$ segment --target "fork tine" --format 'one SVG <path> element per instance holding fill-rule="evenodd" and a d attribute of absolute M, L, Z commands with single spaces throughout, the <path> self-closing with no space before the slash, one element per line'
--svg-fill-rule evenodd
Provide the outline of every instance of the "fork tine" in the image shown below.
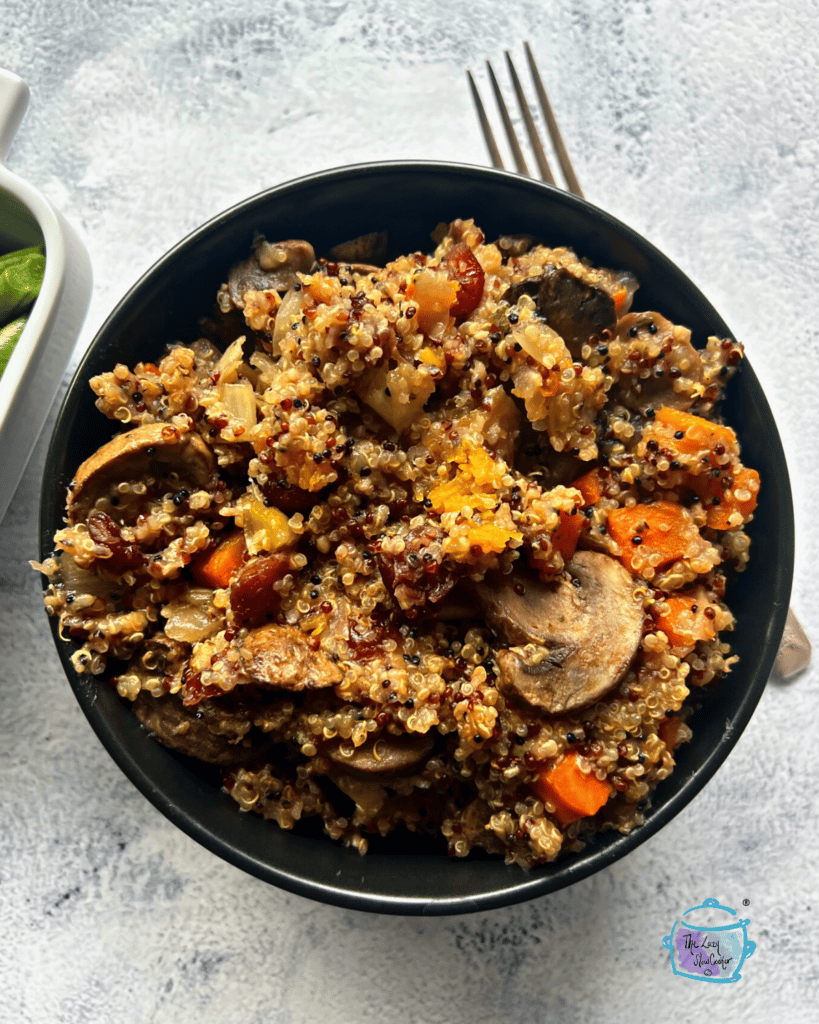
<path fill-rule="evenodd" d="M 555 179 L 542 146 L 538 132 L 531 115 L 530 109 L 514 66 L 508 51 L 504 51 L 509 75 L 516 93 L 518 103 L 535 157 L 543 180 L 552 185 L 556 185 Z"/>
<path fill-rule="evenodd" d="M 568 190 L 582 198 L 583 193 L 564 144 L 542 81 L 527 41 L 524 46 L 531 75 L 552 142 L 562 171 L 566 180 Z"/>
<path fill-rule="evenodd" d="M 503 162 L 499 151 L 487 116 L 476 86 L 470 71 L 466 71 L 474 103 L 476 107 L 481 127 L 487 147 L 489 151 L 491 161 L 493 166 L 499 169 L 503 169 Z"/>
<path fill-rule="evenodd" d="M 517 138 L 499 86 L 490 63 L 487 60 L 486 65 L 499 110 L 513 155 L 518 173 L 526 176 L 530 176 L 528 168 Z"/>

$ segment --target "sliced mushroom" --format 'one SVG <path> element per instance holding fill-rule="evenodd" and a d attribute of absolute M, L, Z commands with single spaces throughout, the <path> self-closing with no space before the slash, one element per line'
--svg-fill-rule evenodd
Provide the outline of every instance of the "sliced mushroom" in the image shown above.
<path fill-rule="evenodd" d="M 163 633 L 157 633 L 143 642 L 129 661 L 128 673 L 137 675 L 143 684 L 149 680 L 166 679 L 174 683 L 179 682 L 190 654 L 190 648 L 188 644 L 178 641 Z"/>
<path fill-rule="evenodd" d="M 603 330 L 614 330 L 617 321 L 614 301 L 611 295 L 592 280 L 586 280 L 580 272 L 576 274 L 566 268 L 547 263 L 543 267 L 543 275 L 513 284 L 506 292 L 505 299 L 512 303 L 517 302 L 522 294 L 528 294 L 534 298 L 538 311 L 547 323 L 563 340 L 573 357 L 578 358 L 584 345 L 594 336 L 599 336 Z"/>
<path fill-rule="evenodd" d="M 185 755 L 216 765 L 225 766 L 247 763 L 266 752 L 272 744 L 271 740 L 251 728 L 247 713 L 219 701 L 204 700 L 194 707 L 186 707 L 178 695 L 169 695 L 156 698 L 142 690 L 133 703 L 134 713 L 143 726 L 162 744 Z"/>
<path fill-rule="evenodd" d="M 296 692 L 331 687 L 342 681 L 342 672 L 323 652 L 313 649 L 304 633 L 296 627 L 285 625 L 269 624 L 250 631 L 239 647 L 241 671 L 250 682 L 260 686 Z"/>
<path fill-rule="evenodd" d="M 702 354 L 695 349 L 690 341 L 691 333 L 687 328 L 675 325 L 661 315 L 650 311 L 626 314 L 618 323 L 617 338 L 623 345 L 624 357 L 609 367 L 617 372 L 617 382 L 612 392 L 612 397 L 621 401 L 629 408 L 644 413 L 649 409 L 665 406 L 688 411 L 705 390 Z"/>
<path fill-rule="evenodd" d="M 179 487 L 202 488 L 212 483 L 215 470 L 215 461 L 211 450 L 197 433 L 182 433 L 165 422 L 142 425 L 116 436 L 100 448 L 79 467 L 69 487 L 67 507 L 68 520 L 72 525 L 84 519 L 97 500 L 112 494 L 112 490 L 121 482 L 146 480 L 150 477 L 160 479 L 176 474 Z"/>
<path fill-rule="evenodd" d="M 343 752 L 347 744 L 341 743 L 328 750 L 328 756 L 336 764 L 353 774 L 366 777 L 373 776 L 385 777 L 408 773 L 422 764 L 431 753 L 434 745 L 434 737 L 429 734 L 409 733 L 399 737 L 383 736 L 368 739 L 363 745 L 354 748 L 349 755 Z"/>
<path fill-rule="evenodd" d="M 501 235 L 495 243 L 501 252 L 505 261 L 511 257 L 519 257 L 531 250 L 536 243 L 534 236 L 523 234 Z"/>
<path fill-rule="evenodd" d="M 240 309 L 244 309 L 244 295 L 247 290 L 287 292 L 298 280 L 297 273 L 309 273 L 315 265 L 315 251 L 308 241 L 300 240 L 287 240 L 271 244 L 260 236 L 255 239 L 253 255 L 233 266 L 228 275 L 228 293 L 233 304 Z"/>
<path fill-rule="evenodd" d="M 386 232 L 372 232 L 348 241 L 340 243 L 329 250 L 328 255 L 330 259 L 336 262 L 350 264 L 355 272 L 366 272 L 370 269 L 377 269 L 383 267 L 386 261 L 388 236 Z M 362 267 L 368 270 L 358 270 Z"/>
<path fill-rule="evenodd" d="M 589 705 L 609 692 L 622 679 L 636 652 L 643 630 L 643 609 L 632 576 L 614 557 L 591 551 L 577 551 L 563 575 L 551 584 L 521 573 L 489 576 L 474 591 L 488 624 L 511 648 L 497 653 L 500 689 L 554 715 Z"/>

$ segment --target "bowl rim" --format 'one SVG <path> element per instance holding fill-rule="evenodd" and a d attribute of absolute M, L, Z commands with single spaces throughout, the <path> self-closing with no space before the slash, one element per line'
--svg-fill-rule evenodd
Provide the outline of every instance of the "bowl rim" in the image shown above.
<path fill-rule="evenodd" d="M 750 668 L 745 688 L 720 743 L 713 746 L 678 789 L 629 834 L 616 834 L 601 847 L 591 843 L 589 850 L 551 863 L 559 866 L 560 875 L 511 867 L 516 876 L 509 885 L 471 896 L 445 895 L 433 900 L 356 891 L 301 876 L 264 862 L 246 849 L 240 849 L 216 834 L 205 823 L 185 812 L 134 759 L 113 733 L 92 688 L 71 673 L 67 644 L 58 639 L 53 618 L 51 624 L 60 657 L 78 701 L 98 737 L 126 777 L 175 825 L 215 855 L 256 877 L 298 895 L 345 908 L 391 914 L 462 914 L 508 906 L 569 886 L 609 866 L 652 837 L 688 805 L 724 763 L 748 723 L 764 691 L 785 625 L 793 571 L 794 535 L 792 500 L 785 459 L 775 420 L 747 358 L 742 367 L 760 393 L 774 430 L 771 440 L 781 456 L 783 477 L 779 480 L 787 507 L 782 509 L 778 541 L 785 557 L 772 584 L 776 595 L 766 633 L 764 656 Z M 45 466 L 51 466 L 73 419 L 80 392 L 88 386 L 86 368 L 112 330 L 168 263 L 247 210 L 274 196 L 278 198 L 319 185 L 376 174 L 434 173 L 454 178 L 479 176 L 488 182 L 495 180 L 545 196 L 549 202 L 570 206 L 603 223 L 640 250 L 649 254 L 661 267 L 688 282 L 712 321 L 728 335 L 732 334 L 716 310 L 692 280 L 646 238 L 592 203 L 539 181 L 496 169 L 446 161 L 392 160 L 348 164 L 306 174 L 262 190 L 226 208 L 192 230 L 153 263 L 126 292 L 102 324 L 76 370 L 61 407 L 51 439 Z M 51 551 L 54 496 L 45 471 L 40 506 L 41 558 Z"/>

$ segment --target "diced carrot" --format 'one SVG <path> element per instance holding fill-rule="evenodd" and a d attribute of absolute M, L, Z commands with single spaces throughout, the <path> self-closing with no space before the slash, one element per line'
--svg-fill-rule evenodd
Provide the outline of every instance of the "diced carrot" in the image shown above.
<path fill-rule="evenodd" d="M 692 478 L 691 483 L 692 487 L 701 499 L 706 509 L 707 525 L 715 530 L 725 530 L 741 526 L 756 509 L 760 482 L 760 477 L 757 471 L 740 465 L 732 472 L 730 468 L 716 478 L 708 474 L 700 478 Z M 742 516 L 742 522 L 730 522 L 731 516 L 737 512 Z M 723 488 L 723 480 L 727 477 L 732 479 L 731 487 Z M 740 499 L 738 493 L 744 495 Z"/>
<path fill-rule="evenodd" d="M 721 425 L 684 411 L 666 407 L 656 410 L 654 421 L 646 425 L 643 436 L 643 441 L 655 440 L 666 450 L 690 462 L 692 458 L 701 459 L 706 452 L 710 457 L 711 465 L 719 465 L 713 451 L 719 444 L 729 453 L 738 454 L 736 434 L 731 428 Z"/>
<path fill-rule="evenodd" d="M 580 491 L 583 498 L 584 507 L 596 504 L 602 497 L 604 492 L 603 481 L 601 476 L 599 467 L 595 467 L 571 483 L 570 486 Z"/>
<path fill-rule="evenodd" d="M 233 573 L 242 563 L 247 548 L 243 530 L 236 530 L 213 548 L 194 557 L 189 566 L 195 583 L 201 586 L 217 588 L 224 588 L 228 586 Z"/>
<path fill-rule="evenodd" d="M 592 773 L 584 772 L 580 765 L 580 755 L 574 750 L 570 750 L 562 761 L 544 768 L 533 783 L 533 790 L 540 799 L 553 803 L 556 809 L 554 816 L 560 824 L 567 825 L 581 818 L 593 815 L 606 803 L 612 792 L 612 786 L 606 781 L 600 780 Z"/>
<path fill-rule="evenodd" d="M 564 563 L 568 563 L 574 555 L 582 529 L 587 520 L 576 507 L 572 512 L 560 511 L 558 526 L 551 536 L 551 541 L 554 549 L 562 555 Z"/>
<path fill-rule="evenodd" d="M 674 648 L 692 650 L 698 641 L 713 639 L 717 632 L 714 622 L 714 614 L 713 607 L 704 588 L 698 587 L 691 591 L 681 592 L 665 597 L 662 603 L 666 608 L 662 613 L 656 610 L 656 606 L 652 607 L 652 613 L 659 627 L 666 635 Z"/>
<path fill-rule="evenodd" d="M 658 501 L 650 504 L 641 504 L 614 509 L 609 513 L 607 524 L 609 534 L 622 549 L 621 561 L 633 573 L 640 574 L 641 569 L 651 555 L 659 556 L 654 569 L 669 565 L 687 554 L 693 533 L 699 535 L 689 513 L 679 504 L 668 501 Z"/>
<path fill-rule="evenodd" d="M 614 303 L 616 317 L 619 317 L 627 299 L 628 295 L 628 291 L 626 287 L 622 286 L 612 296 Z"/>

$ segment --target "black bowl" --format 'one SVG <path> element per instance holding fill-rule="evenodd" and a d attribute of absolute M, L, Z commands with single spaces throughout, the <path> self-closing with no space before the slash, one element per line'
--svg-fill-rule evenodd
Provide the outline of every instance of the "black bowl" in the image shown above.
<path fill-rule="evenodd" d="M 104 681 L 77 676 L 70 663 L 71 645 L 54 638 L 78 702 L 103 744 L 126 775 L 169 819 L 211 851 L 252 874 L 285 889 L 324 902 L 362 910 L 408 914 L 449 914 L 491 909 L 557 890 L 608 866 L 657 832 L 697 794 L 727 757 L 757 706 L 778 650 L 788 606 L 794 559 L 793 510 L 785 459 L 772 413 L 748 361 L 729 387 L 724 411 L 742 441 L 743 461 L 761 472 L 761 498 L 750 532 L 756 540 L 749 569 L 735 579 L 728 600 L 739 624 L 731 639 L 740 661 L 730 680 L 703 699 L 694 719 L 695 739 L 678 751 L 676 772 L 657 789 L 644 825 L 628 836 L 605 832 L 583 852 L 526 872 L 485 857 L 456 861 L 396 833 L 363 858 L 319 835 L 287 833 L 255 816 L 241 814 L 212 771 L 165 750 L 143 730 L 125 702 Z M 214 218 L 178 244 L 140 279 L 105 322 L 77 371 L 56 422 L 46 464 L 41 504 L 41 556 L 51 551 L 53 533 L 62 525 L 66 487 L 78 465 L 114 433 L 115 426 L 97 411 L 87 380 L 115 365 L 156 358 L 167 340 L 194 340 L 199 317 L 209 311 L 228 267 L 246 254 L 256 231 L 272 238 L 305 237 L 321 252 L 344 240 L 375 230 L 389 232 L 389 255 L 431 248 L 430 233 L 439 222 L 472 216 L 490 239 L 504 233 L 530 233 L 550 245 L 569 245 L 596 264 L 634 271 L 641 284 L 634 308 L 655 310 L 692 329 L 694 343 L 702 346 L 709 335 L 729 336 L 730 330 L 696 287 L 652 245 L 604 212 L 562 191 L 513 174 L 465 166 L 423 162 L 360 165 L 319 173 L 264 191 Z"/>

